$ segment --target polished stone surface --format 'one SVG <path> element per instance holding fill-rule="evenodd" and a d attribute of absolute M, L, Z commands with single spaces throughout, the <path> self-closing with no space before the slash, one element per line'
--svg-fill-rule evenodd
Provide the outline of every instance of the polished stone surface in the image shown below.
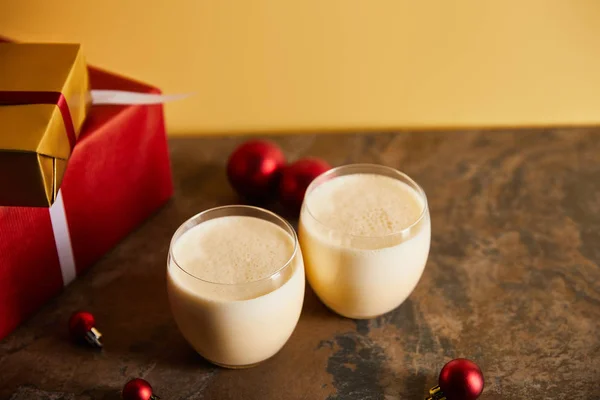
<path fill-rule="evenodd" d="M 486 377 L 486 387 L 481 399 L 600 399 L 600 133 L 598 129 L 534 131 L 434 132 L 273 137 L 292 160 L 304 155 L 323 157 L 333 165 L 361 162 L 379 163 L 402 169 L 423 186 L 428 196 L 433 226 L 431 254 L 424 274 L 414 293 L 396 310 L 375 320 L 359 322 L 339 317 L 328 311 L 308 288 L 301 320 L 289 342 L 278 355 L 253 369 L 233 371 L 215 368 L 196 355 L 179 334 L 169 312 L 165 288 L 166 255 L 171 234 L 185 218 L 210 207 L 238 202 L 227 183 L 224 166 L 228 155 L 244 138 L 173 139 L 170 143 L 176 188 L 174 199 L 0 345 L 0 399 L 118 399 L 121 386 L 134 376 L 148 379 L 162 399 L 423 399 L 445 361 L 464 356 L 479 363 Z M 95 313 L 106 344 L 102 353 L 70 343 L 65 325 L 71 311 L 84 308 Z"/>

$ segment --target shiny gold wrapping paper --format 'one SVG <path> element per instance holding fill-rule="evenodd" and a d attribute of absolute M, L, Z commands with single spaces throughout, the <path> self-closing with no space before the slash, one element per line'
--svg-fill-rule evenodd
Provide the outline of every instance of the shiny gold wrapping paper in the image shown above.
<path fill-rule="evenodd" d="M 65 122 L 57 104 L 30 104 L 26 101 L 15 104 L 0 104 L 0 206 L 49 206 L 55 201 L 71 150 Z M 89 82 L 86 65 L 79 44 L 24 44 L 0 43 L 0 96 L 17 92 L 41 93 L 46 92 L 61 92 L 66 101 L 73 124 L 74 132 L 77 137 L 84 122 L 89 104 Z"/>

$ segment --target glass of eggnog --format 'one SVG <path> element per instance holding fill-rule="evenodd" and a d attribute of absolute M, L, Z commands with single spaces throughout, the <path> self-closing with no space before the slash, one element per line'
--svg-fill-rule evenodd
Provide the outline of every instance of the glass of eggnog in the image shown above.
<path fill-rule="evenodd" d="M 305 281 L 303 260 L 295 232 L 291 225 L 275 214 L 261 208 L 246 206 L 225 206 L 205 211 L 191 218 L 181 225 L 172 238 L 168 257 L 167 278 L 168 295 L 173 316 L 183 336 L 199 354 L 211 362 L 224 367 L 239 368 L 249 367 L 268 359 L 279 351 L 290 337 L 299 319 L 304 297 Z"/>
<path fill-rule="evenodd" d="M 408 176 L 392 168 L 379 165 L 357 164 L 335 168 L 317 177 L 307 189 L 301 212 L 299 228 L 299 238 L 305 261 L 307 279 L 317 295 L 326 306 L 342 316 L 357 319 L 366 319 L 381 315 L 396 308 L 410 295 L 422 275 L 428 256 L 430 246 L 431 226 L 426 196 L 422 188 Z"/>

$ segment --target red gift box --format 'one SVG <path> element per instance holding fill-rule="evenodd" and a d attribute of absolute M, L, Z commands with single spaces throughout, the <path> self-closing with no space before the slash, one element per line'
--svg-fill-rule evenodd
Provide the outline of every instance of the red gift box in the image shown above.
<path fill-rule="evenodd" d="M 165 131 L 162 105 L 103 106 L 92 107 L 67 167 L 60 191 L 59 200 L 50 208 L 0 207 L 0 340 L 8 334 L 79 274 L 90 266 L 169 199 L 173 190 Z M 109 89 L 148 93 L 159 93 L 158 89 L 95 69 L 89 68 L 92 89 Z"/>

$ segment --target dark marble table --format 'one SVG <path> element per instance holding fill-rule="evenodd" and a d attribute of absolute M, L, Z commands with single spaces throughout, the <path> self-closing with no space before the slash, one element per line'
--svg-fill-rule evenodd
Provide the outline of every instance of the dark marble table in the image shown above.
<path fill-rule="evenodd" d="M 428 194 L 433 226 L 431 254 L 422 280 L 408 300 L 396 310 L 375 320 L 355 322 L 330 313 L 308 288 L 301 320 L 289 342 L 278 355 L 253 369 L 233 371 L 213 367 L 193 352 L 178 332 L 169 312 L 165 288 L 166 255 L 171 234 L 184 219 L 207 208 L 237 201 L 226 181 L 224 167 L 228 154 L 243 138 L 172 139 L 171 146 L 176 192 L 172 200 L 89 271 L 0 344 L 0 399 L 118 399 L 121 386 L 134 376 L 148 379 L 162 399 L 422 399 L 436 380 L 440 367 L 451 358 L 465 357 L 477 360 L 486 375 L 486 388 L 481 399 L 600 399 L 600 129 L 570 130 L 370 134 L 274 137 L 291 159 L 306 155 L 321 156 L 334 165 L 358 162 L 380 163 L 396 167 L 414 177 Z M 66 333 L 66 322 L 72 310 L 84 308 L 94 312 L 104 336 L 105 351 L 99 352 L 71 344 Z"/>

